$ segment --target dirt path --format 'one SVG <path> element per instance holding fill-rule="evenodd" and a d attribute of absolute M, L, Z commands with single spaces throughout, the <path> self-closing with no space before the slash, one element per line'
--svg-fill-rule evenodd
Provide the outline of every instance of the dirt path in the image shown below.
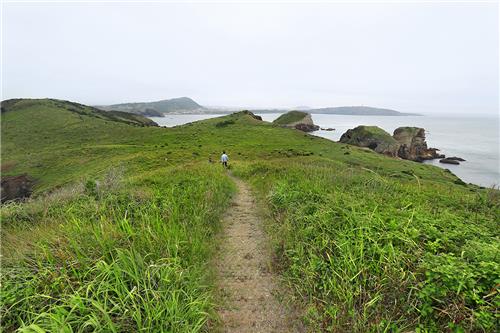
<path fill-rule="evenodd" d="M 223 225 L 224 231 L 222 236 L 217 265 L 220 294 L 222 298 L 223 309 L 219 309 L 223 332 L 301 332 L 289 310 L 275 298 L 279 291 L 275 276 L 269 270 L 271 259 L 262 225 L 254 199 L 248 186 L 241 180 L 231 177 L 237 185 L 238 191 L 224 219 Z"/>

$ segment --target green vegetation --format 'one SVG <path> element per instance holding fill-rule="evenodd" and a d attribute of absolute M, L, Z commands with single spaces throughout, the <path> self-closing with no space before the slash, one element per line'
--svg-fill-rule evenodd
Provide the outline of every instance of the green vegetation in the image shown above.
<path fill-rule="evenodd" d="M 24 100 L 16 103 L 16 109 L 2 113 L 2 171 L 8 175 L 27 173 L 37 180 L 33 198 L 24 203 L 12 203 L 2 206 L 2 241 L 1 312 L 3 330 L 46 331 L 162 331 L 185 332 L 208 331 L 216 320 L 211 260 L 220 216 L 225 209 L 235 188 L 220 166 L 208 163 L 209 157 L 216 160 L 223 149 L 229 153 L 234 174 L 250 182 L 271 213 L 267 228 L 275 246 L 277 267 L 305 310 L 304 316 L 313 331 L 485 331 L 494 332 L 498 316 L 500 192 L 461 183 L 453 174 L 437 167 L 388 158 L 368 150 L 337 143 L 256 120 L 245 112 L 171 128 L 142 127 L 69 110 L 72 104 L 51 100 Z"/>
<path fill-rule="evenodd" d="M 339 142 L 355 145 L 362 147 L 367 147 L 379 153 L 385 154 L 396 158 L 400 146 L 399 142 L 394 139 L 391 135 L 382 129 L 376 126 L 357 126 L 356 128 L 350 129 L 342 135 Z"/>
<path fill-rule="evenodd" d="M 146 117 L 141 115 L 128 113 L 129 112 L 113 111 L 105 111 L 97 110 L 101 115 L 103 114 L 111 120 L 117 121 L 121 121 L 132 125 L 147 126 L 158 126 L 158 124 Z"/>
<path fill-rule="evenodd" d="M 318 331 L 410 331 L 418 328 L 422 331 L 494 331 L 497 320 L 499 300 L 498 294 L 500 245 L 498 241 L 500 197 L 498 191 L 478 191 L 474 189 L 424 180 L 410 172 L 404 171 L 385 176 L 372 169 L 354 167 L 326 159 L 312 158 L 287 162 L 284 170 L 285 161 L 268 161 L 251 164 L 238 170 L 238 175 L 252 182 L 269 205 L 272 215 L 269 229 L 274 241 L 279 265 L 286 279 L 295 291 L 298 298 L 304 300 L 309 322 Z"/>
<path fill-rule="evenodd" d="M 306 112 L 296 111 L 291 111 L 284 114 L 283 114 L 273 121 L 274 124 L 279 125 L 287 125 L 300 121 L 306 117 L 307 113 Z"/>
<path fill-rule="evenodd" d="M 398 128 L 398 132 L 404 132 L 407 136 L 412 137 L 417 136 L 417 135 L 422 129 L 423 128 L 415 127 L 410 127 L 406 126 L 404 127 L 400 127 Z"/>
<path fill-rule="evenodd" d="M 51 106 L 66 110 L 77 114 L 81 116 L 88 116 L 98 118 L 109 121 L 119 122 L 131 125 L 140 126 L 158 126 L 155 122 L 150 119 L 140 115 L 125 112 L 115 111 L 111 111 L 107 112 L 91 107 L 77 103 L 51 99 L 40 100 L 12 99 L 14 100 L 2 101 L 2 113 L 11 112 L 31 106 L 39 107 L 42 106 Z"/>
<path fill-rule="evenodd" d="M 134 332 L 142 330 L 154 332 L 163 331 L 189 332 L 202 330 L 211 314 L 213 301 L 207 265 L 213 248 L 212 237 L 218 226 L 219 215 L 225 208 L 232 188 L 220 171 L 212 167 L 207 170 L 184 166 L 180 168 L 157 170 L 124 181 L 108 175 L 98 183 L 90 179 L 84 186 L 80 185 L 25 204 L 9 205 L 2 210 L 4 253 L 2 280 L 2 326 L 9 331 L 20 326 L 35 332 L 87 331 Z"/>
<path fill-rule="evenodd" d="M 350 139 L 353 141 L 359 140 L 363 140 L 363 138 L 370 137 L 382 142 L 386 142 L 388 144 L 398 144 L 396 140 L 388 133 L 382 129 L 376 126 L 359 126 L 354 129 L 353 134 Z"/>

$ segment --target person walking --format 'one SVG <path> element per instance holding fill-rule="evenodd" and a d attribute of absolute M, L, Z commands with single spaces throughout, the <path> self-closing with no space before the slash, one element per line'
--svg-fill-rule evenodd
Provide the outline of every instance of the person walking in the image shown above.
<path fill-rule="evenodd" d="M 224 168 L 228 168 L 228 160 L 229 160 L 228 156 L 224 150 L 221 156 L 221 162 Z"/>

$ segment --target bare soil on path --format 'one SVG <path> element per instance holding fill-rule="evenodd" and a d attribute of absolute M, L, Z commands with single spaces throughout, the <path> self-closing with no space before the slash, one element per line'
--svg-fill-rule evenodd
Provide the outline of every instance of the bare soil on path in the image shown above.
<path fill-rule="evenodd" d="M 226 214 L 223 223 L 223 231 L 220 242 L 219 253 L 216 264 L 217 268 L 219 293 L 222 299 L 222 305 L 218 312 L 221 320 L 221 332 L 302 332 L 303 330 L 293 311 L 289 307 L 282 304 L 275 296 L 282 295 L 276 276 L 271 271 L 271 255 L 264 230 L 262 220 L 259 216 L 255 201 L 248 186 L 243 181 L 231 176 L 237 186 L 238 192 Z"/>

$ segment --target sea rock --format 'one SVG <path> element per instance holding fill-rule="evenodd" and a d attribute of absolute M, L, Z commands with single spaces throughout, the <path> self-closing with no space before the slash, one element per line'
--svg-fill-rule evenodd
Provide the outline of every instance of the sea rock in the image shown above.
<path fill-rule="evenodd" d="M 321 130 L 328 131 L 333 131 L 336 129 L 332 128 L 321 128 Z"/>
<path fill-rule="evenodd" d="M 291 111 L 282 115 L 273 121 L 273 124 L 285 127 L 294 128 L 306 132 L 310 132 L 315 131 L 320 129 L 320 127 L 314 124 L 311 115 L 308 113 L 300 111 Z"/>
<path fill-rule="evenodd" d="M 393 157 L 397 157 L 400 144 L 388 133 L 382 129 L 376 126 L 365 126 L 361 125 L 353 129 L 350 129 L 342 135 L 339 141 L 345 143 L 362 147 L 366 147 L 379 153 Z"/>
<path fill-rule="evenodd" d="M 394 131 L 393 136 L 396 141 L 400 144 L 398 151 L 398 156 L 404 159 L 416 161 L 420 161 L 439 158 L 444 158 L 445 156 L 438 153 L 436 148 L 428 148 L 425 139 L 425 131 L 423 128 L 413 127 L 399 127 Z"/>
<path fill-rule="evenodd" d="M 454 157 L 446 157 L 447 161 L 448 160 L 463 161 L 461 162 L 465 161 L 466 161 L 466 160 L 460 157 L 452 156 Z"/>
<path fill-rule="evenodd" d="M 458 160 L 447 158 L 443 158 L 445 159 L 440 159 L 439 161 L 440 163 L 449 164 L 459 165 L 460 164 Z"/>
<path fill-rule="evenodd" d="M 306 132 L 310 132 L 315 131 L 319 129 L 319 126 L 312 124 L 298 123 L 300 124 L 296 124 L 295 127 L 297 129 Z"/>
<path fill-rule="evenodd" d="M 14 176 L 5 176 L 1 177 L 1 202 L 23 199 L 29 197 L 31 194 L 34 183 L 33 179 L 26 174 L 22 175 Z"/>

